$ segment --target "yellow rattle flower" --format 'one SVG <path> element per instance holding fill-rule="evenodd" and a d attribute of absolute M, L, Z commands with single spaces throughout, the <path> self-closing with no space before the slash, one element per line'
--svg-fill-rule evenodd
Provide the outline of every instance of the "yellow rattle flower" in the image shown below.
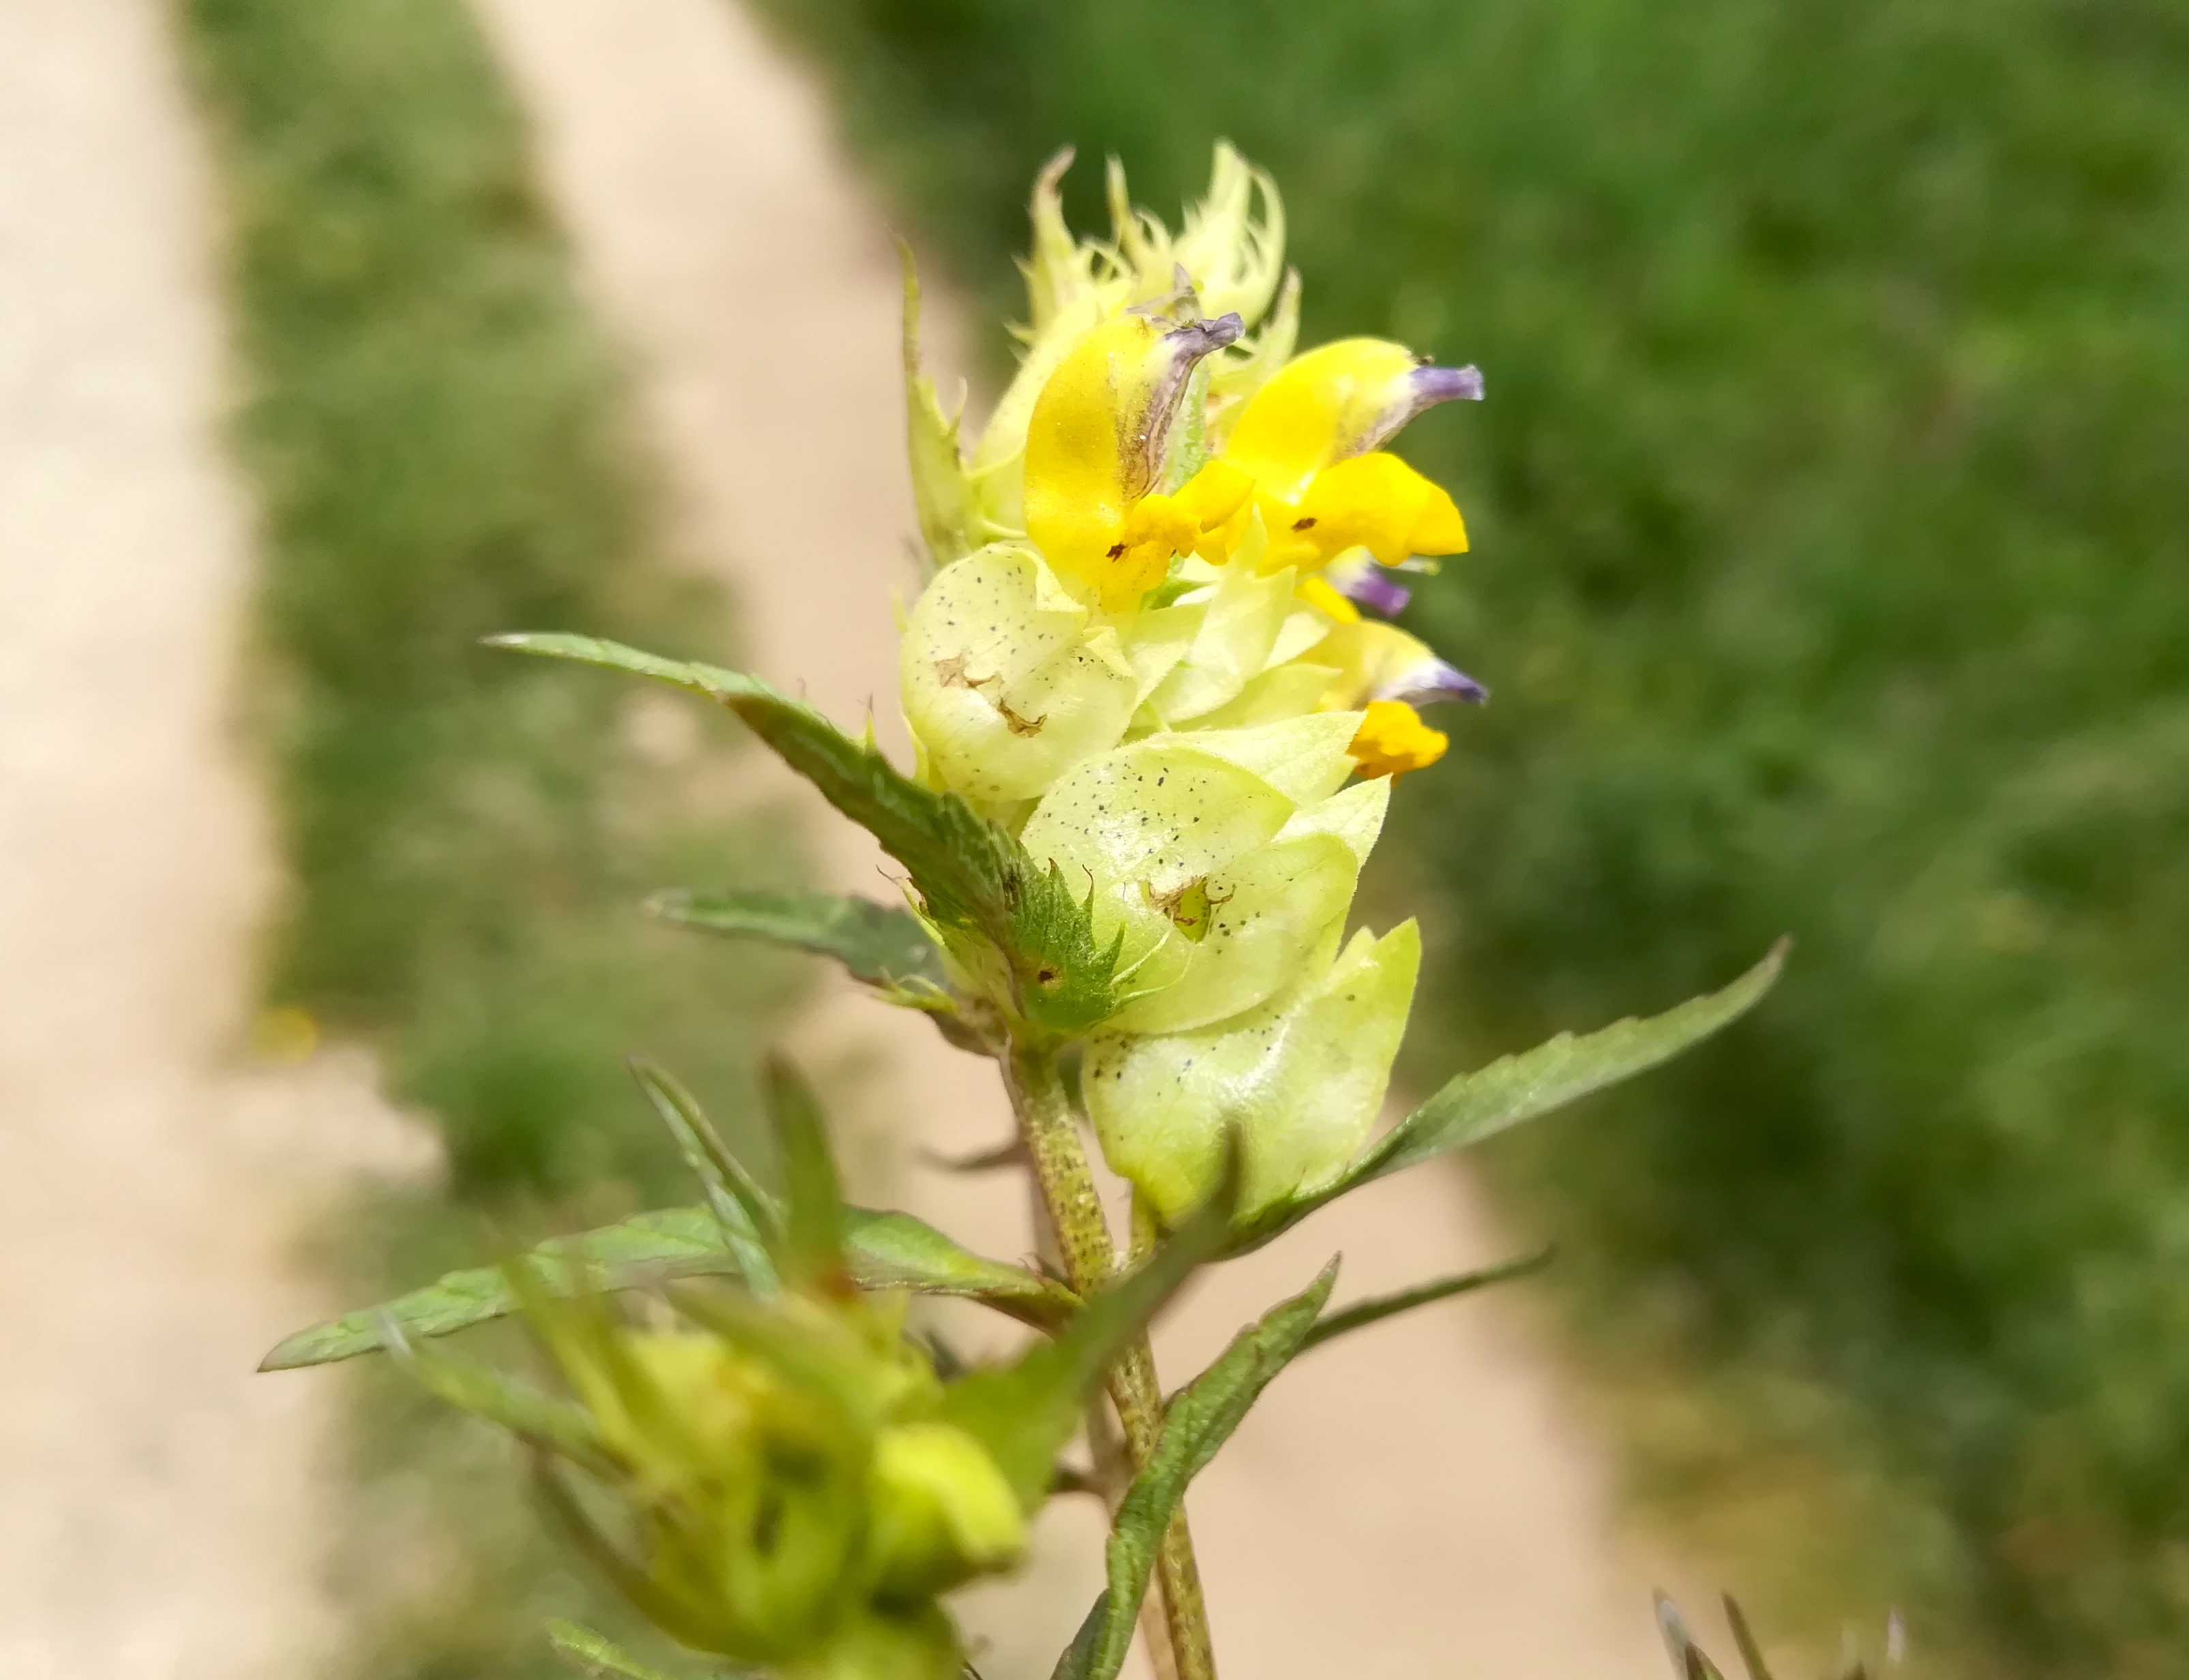
<path fill-rule="evenodd" d="M 1348 550 L 1364 546 L 1386 566 L 1415 556 L 1462 552 L 1468 544 L 1463 520 L 1448 493 L 1380 446 L 1419 412 L 1446 399 L 1479 399 L 1483 383 L 1476 369 L 1424 365 L 1403 347 L 1386 341 L 1356 337 L 1321 347 L 1287 363 L 1240 410 L 1222 449 L 1221 461 L 1251 478 L 1269 540 L 1260 568 L 1316 568 Z M 1233 546 L 1245 530 L 1242 518 L 1225 532 Z"/>
<path fill-rule="evenodd" d="M 1174 495 L 1158 494 L 1171 428 L 1196 362 L 1238 340 L 1242 325 L 1236 314 L 1173 326 L 1142 313 L 1128 313 L 1094 328 L 1065 356 L 1036 400 L 1026 440 L 1023 508 L 1027 535 L 1067 588 L 1112 613 L 1129 608 L 1166 576 L 1173 556 L 1191 552 L 1243 506 L 1253 484 L 1243 473 L 1213 462 Z"/>

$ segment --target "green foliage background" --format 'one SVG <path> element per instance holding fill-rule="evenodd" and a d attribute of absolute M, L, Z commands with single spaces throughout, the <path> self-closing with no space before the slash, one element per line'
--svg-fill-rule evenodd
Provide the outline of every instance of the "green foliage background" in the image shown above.
<path fill-rule="evenodd" d="M 257 620 L 263 738 L 279 795 L 293 886 L 272 951 L 271 997 L 379 1049 L 389 1094 L 434 1118 L 447 1144 L 449 1193 L 392 1196 L 354 1209 L 329 1244 L 342 1297 L 366 1302 L 488 1256 L 510 1236 L 614 1217 L 690 1193 L 621 1061 L 644 1048 L 702 1093 L 733 1136 L 750 1125 L 752 1055 L 797 987 L 791 964 L 645 924 L 636 902 L 659 885 L 762 885 L 791 878 L 783 844 L 749 814 L 733 828 L 707 811 L 735 726 L 671 766 L 648 764 L 628 686 L 478 648 L 480 636 L 517 629 L 581 629 L 721 659 L 727 631 L 711 591 L 663 566 L 653 546 L 647 472 L 625 433 L 619 370 L 569 285 L 568 253 L 537 198 L 523 128 L 459 0 L 187 0 L 178 14 L 229 192 L 241 450 L 258 488 L 265 583 Z M 540 1626 L 547 1613 L 601 1615 L 555 1559 L 500 1441 L 385 1372 L 364 1372 L 353 1449 L 359 1486 L 341 1558 L 362 1648 L 348 1654 L 351 1672 L 444 1679 L 555 1673 Z"/>
<path fill-rule="evenodd" d="M 997 308 L 1010 310 L 1027 179 L 1057 144 L 1126 156 L 1140 201 L 1167 208 L 1199 186 L 1211 139 L 1227 134 L 1283 183 L 1313 336 L 1378 331 L 1487 371 L 1489 402 L 1421 421 L 1402 447 L 1460 492 L 1477 552 L 1423 593 L 1413 621 L 1497 695 L 1400 802 L 1414 869 L 1446 892 L 1440 984 L 1471 1044 L 1487 1051 L 1721 983 L 1783 931 L 1798 941 L 1790 976 L 1765 1011 L 1725 1040 L 1502 1155 L 1513 1195 L 1558 1236 L 1593 1348 L 1637 1394 L 1660 1372 L 1706 1372 L 1705 1422 L 1638 1428 L 1646 1463 L 1716 1501 L 1779 1498 L 1763 1552 L 1822 1569 L 1799 1588 L 1827 1614 L 1874 1590 L 1909 1605 L 1920 1642 L 1956 1643 L 1984 1673 L 2053 1677 L 2179 1673 L 2189 1632 L 2189 12 L 2163 0 L 1365 0 L 1029 7 L 984 0 L 778 0 L 775 9 L 827 65 L 863 153 Z M 1095 225 L 1099 164 L 1072 183 L 1082 225 Z"/>

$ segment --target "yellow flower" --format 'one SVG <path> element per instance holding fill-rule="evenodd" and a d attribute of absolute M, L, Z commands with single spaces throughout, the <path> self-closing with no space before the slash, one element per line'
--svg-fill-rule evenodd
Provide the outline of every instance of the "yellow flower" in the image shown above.
<path fill-rule="evenodd" d="M 1061 361 L 1035 402 L 1025 445 L 1024 509 L 1027 533 L 1066 588 L 1112 612 L 1129 608 L 1167 575 L 1172 557 L 1194 552 L 1206 532 L 1223 524 L 1243 505 L 1252 485 L 1236 469 L 1213 462 L 1173 495 L 1158 493 L 1172 426 L 1196 362 L 1238 339 L 1242 325 L 1236 314 L 1174 326 L 1141 313 L 1128 313 L 1089 331 Z"/>
<path fill-rule="evenodd" d="M 1264 569 L 1318 568 L 1347 550 L 1364 546 L 1387 566 L 1416 555 L 1454 554 L 1468 547 L 1464 523 L 1448 494 L 1380 446 L 1422 410 L 1447 399 L 1480 397 L 1481 380 L 1475 369 L 1425 366 L 1401 345 L 1357 337 L 1338 342 L 1295 358 L 1275 374 L 1238 413 L 1222 446 L 1221 461 L 1254 480 L 1255 502 L 1270 539 L 1259 563 Z M 1242 519 L 1225 532 L 1233 546 L 1245 533 Z"/>
<path fill-rule="evenodd" d="M 1427 727 L 1411 704 L 1398 700 L 1371 701 L 1348 750 L 1364 777 L 1393 777 L 1431 765 L 1442 757 L 1450 744 L 1447 735 Z"/>

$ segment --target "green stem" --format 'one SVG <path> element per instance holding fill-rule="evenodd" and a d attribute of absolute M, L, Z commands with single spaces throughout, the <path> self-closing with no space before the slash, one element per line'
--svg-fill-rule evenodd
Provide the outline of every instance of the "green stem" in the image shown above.
<path fill-rule="evenodd" d="M 1116 1252 L 1070 1100 L 1055 1059 L 1045 1051 L 1014 1044 L 1006 1065 L 1007 1084 L 1022 1136 L 1032 1157 L 1044 1205 L 1055 1230 L 1069 1283 L 1083 1296 L 1104 1286 L 1117 1269 Z M 1201 1579 L 1185 1517 L 1182 1509 L 1168 1526 L 1158 1551 L 1157 1571 L 1175 1680 L 1215 1680 L 1215 1666 Z M 1156 1446 L 1163 1420 L 1163 1394 L 1150 1343 L 1143 1334 L 1111 1369 L 1107 1385 L 1134 1472 L 1145 1468 Z"/>

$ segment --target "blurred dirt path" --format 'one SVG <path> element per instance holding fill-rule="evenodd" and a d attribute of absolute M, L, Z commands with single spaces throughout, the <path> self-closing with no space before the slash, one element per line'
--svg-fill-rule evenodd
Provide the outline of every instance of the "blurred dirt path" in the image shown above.
<path fill-rule="evenodd" d="M 11 1680 L 252 1680 L 307 1673 L 321 1647 L 315 1458 L 329 1388 L 252 1377 L 269 1340 L 323 1310 L 294 1259 L 301 1225 L 332 1184 L 335 1140 L 383 1124 L 355 1067 L 253 1075 L 237 1061 L 253 990 L 252 933 L 274 883 L 263 812 L 231 735 L 232 682 L 250 574 L 241 505 L 218 454 L 223 400 L 209 195 L 159 0 L 0 0 L 0 1673 Z"/>
<path fill-rule="evenodd" d="M 913 529 L 902 459 L 896 263 L 880 217 L 836 154 L 817 94 L 730 0 L 474 0 L 532 113 L 551 189 L 574 234 L 594 300 L 634 352 L 687 557 L 732 583 L 753 661 L 850 726 L 872 701 L 885 742 L 904 747 L 894 702 L 892 593 L 912 586 L 906 536 Z M 1613 1545 L 1604 1471 L 1508 1304 L 1486 1299 L 1428 1309 L 1308 1360 L 1279 1383 L 1192 1496 L 1220 1650 L 1233 1677 L 1658 1680 L 1664 1669 L 1646 1594 Z M 1030 1245 L 1023 1194 L 1004 1181 L 948 1179 L 920 1167 L 919 1146 L 958 1152 L 1003 1140 L 1010 1128 L 990 1066 L 945 1048 L 920 1021 L 835 993 L 800 1028 L 808 1053 L 865 1063 L 854 1106 L 885 1156 L 876 1172 L 959 1237 L 1007 1255 Z M 1470 1186 L 1453 1175 L 1421 1171 L 1348 1200 L 1253 1261 L 1225 1269 L 1165 1328 L 1170 1372 L 1195 1369 L 1245 1320 L 1305 1281 L 1334 1247 L 1348 1256 L 1342 1293 L 1366 1293 L 1499 1258 L 1504 1253 Z M 1099 1584 L 1098 1525 L 1089 1511 L 1061 1507 L 1049 1520 L 1034 1592 L 987 1591 L 973 1616 L 993 1643 L 981 1666 L 993 1680 L 1044 1675 Z M 873 848 L 807 795 L 800 806 L 836 885 L 888 896 Z M 961 365 L 953 321 L 930 319 L 930 367 Z"/>

